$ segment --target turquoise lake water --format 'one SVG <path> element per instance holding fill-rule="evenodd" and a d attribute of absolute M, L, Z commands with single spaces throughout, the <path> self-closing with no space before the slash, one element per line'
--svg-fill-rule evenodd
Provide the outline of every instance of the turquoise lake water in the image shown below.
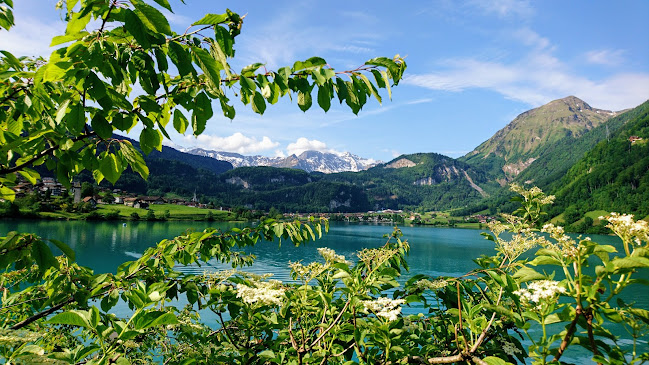
<path fill-rule="evenodd" d="M 225 229 L 244 226 L 244 224 L 209 222 L 127 222 L 125 226 L 120 222 L 53 221 L 2 220 L 0 224 L 0 237 L 10 231 L 33 232 L 45 238 L 54 238 L 67 243 L 75 250 L 79 264 L 93 268 L 97 272 L 114 272 L 121 263 L 137 259 L 149 247 L 162 240 L 175 237 L 188 229 L 201 230 L 210 227 Z M 408 260 L 411 269 L 400 281 L 417 274 L 425 274 L 433 276 L 460 276 L 478 267 L 472 260 L 482 255 L 494 255 L 493 243 L 484 239 L 479 230 L 432 227 L 399 227 L 412 248 Z M 302 260 L 305 264 L 320 259 L 316 249 L 320 247 L 328 247 L 352 260 L 356 259 L 354 254 L 363 248 L 380 246 L 386 242 L 383 235 L 392 233 L 393 227 L 388 225 L 345 224 L 332 222 L 328 233 L 321 239 L 296 248 L 289 242 L 284 242 L 279 248 L 277 243 L 264 242 L 245 250 L 258 256 L 255 265 L 241 270 L 257 273 L 273 273 L 276 280 L 290 281 L 288 263 Z M 642 308 L 649 309 L 649 290 L 629 288 L 627 301 L 634 300 Z M 595 242 L 615 245 L 620 252 L 621 243 L 616 237 L 591 235 Z M 184 270 L 199 273 L 204 271 L 230 267 L 216 263 L 206 266 L 185 268 Z M 418 311 L 416 307 L 403 309 L 405 313 Z M 576 352 L 573 359 L 579 359 L 580 355 Z M 645 339 L 643 346 L 648 346 Z"/>

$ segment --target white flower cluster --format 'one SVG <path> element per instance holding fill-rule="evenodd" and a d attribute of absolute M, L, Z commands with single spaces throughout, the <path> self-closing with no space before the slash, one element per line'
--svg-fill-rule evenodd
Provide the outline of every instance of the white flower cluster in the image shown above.
<path fill-rule="evenodd" d="M 514 292 L 514 294 L 518 295 L 524 304 L 530 304 L 534 303 L 538 305 L 545 301 L 555 300 L 556 295 L 567 292 L 564 287 L 559 286 L 559 282 L 548 280 L 539 280 L 528 284 L 526 289 L 520 289 Z"/>
<path fill-rule="evenodd" d="M 535 186 L 528 190 L 521 186 L 514 183 L 510 185 L 510 190 L 519 194 L 523 196 L 527 202 L 533 199 L 537 199 L 540 204 L 544 205 L 553 204 L 556 196 L 550 195 L 545 195 L 541 189 Z"/>
<path fill-rule="evenodd" d="M 318 253 L 328 262 L 335 263 L 343 263 L 349 265 L 352 263 L 348 261 L 345 258 L 345 256 L 336 254 L 334 250 L 329 248 L 323 247 L 321 248 L 317 248 Z"/>
<path fill-rule="evenodd" d="M 392 250 L 387 248 L 378 248 L 370 249 L 366 248 L 358 252 L 357 255 L 361 261 L 362 261 L 369 267 L 377 267 L 381 265 L 386 261 L 396 254 L 396 250 Z"/>
<path fill-rule="evenodd" d="M 281 282 L 277 280 L 271 280 L 267 282 L 261 281 L 252 281 L 253 286 L 249 286 L 244 284 L 237 284 L 237 297 L 242 299 L 245 303 L 251 304 L 258 303 L 264 305 L 281 305 L 282 301 L 284 297 L 285 289 L 281 287 Z"/>
<path fill-rule="evenodd" d="M 497 241 L 502 252 L 512 261 L 514 260 L 523 253 L 538 245 L 545 246 L 549 243 L 545 238 L 537 234 L 530 229 L 525 229 L 518 233 L 513 235 L 510 240 L 497 239 Z"/>
<path fill-rule="evenodd" d="M 422 289 L 424 290 L 428 289 L 433 290 L 438 290 L 443 288 L 447 286 L 449 282 L 443 279 L 439 279 L 432 281 L 431 281 L 427 279 L 421 279 L 415 283 L 415 285 L 418 289 Z"/>
<path fill-rule="evenodd" d="M 576 257 L 578 252 L 578 247 L 577 243 L 564 233 L 564 228 L 560 226 L 556 226 L 552 223 L 548 223 L 543 226 L 541 230 L 542 232 L 549 233 L 551 238 L 552 238 L 556 241 L 556 245 L 548 242 L 547 248 L 552 249 L 563 254 L 563 256 L 568 257 Z M 589 238 L 584 239 L 589 241 Z"/>
<path fill-rule="evenodd" d="M 629 242 L 633 242 L 639 246 L 644 242 L 649 242 L 649 225 L 647 221 L 641 220 L 635 221 L 633 218 L 634 216 L 630 214 L 620 214 L 613 212 L 609 216 L 603 217 L 599 217 L 600 220 L 604 219 L 609 221 L 609 225 L 607 227 L 611 228 L 617 236 L 618 235 L 622 240 Z"/>
<path fill-rule="evenodd" d="M 508 341 L 504 341 L 503 343 L 502 341 L 502 348 L 504 352 L 510 356 L 516 356 L 516 353 L 522 353 L 522 351 L 514 344 Z"/>
<path fill-rule="evenodd" d="M 381 317 L 385 318 L 389 321 L 393 321 L 397 319 L 399 314 L 401 313 L 401 309 L 400 305 L 404 304 L 406 300 L 402 299 L 393 300 L 386 297 L 380 297 L 375 300 L 371 300 L 363 301 L 362 302 L 366 311 L 370 310 L 375 313 L 377 317 Z"/>
<path fill-rule="evenodd" d="M 316 262 L 312 262 L 305 266 L 300 262 L 289 262 L 289 267 L 295 275 L 299 278 L 304 280 L 308 282 L 322 273 L 327 267 L 320 263 Z"/>

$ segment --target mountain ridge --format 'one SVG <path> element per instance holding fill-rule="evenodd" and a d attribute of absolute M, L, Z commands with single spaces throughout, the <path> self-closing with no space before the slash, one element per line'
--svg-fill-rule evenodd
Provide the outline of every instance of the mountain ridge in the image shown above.
<path fill-rule="evenodd" d="M 472 151 L 459 159 L 475 166 L 486 168 L 502 186 L 511 181 L 534 162 L 545 149 L 549 148 L 565 137 L 577 139 L 590 130 L 602 124 L 610 118 L 619 114 L 618 112 L 594 108 L 582 100 L 574 96 L 570 96 L 560 99 L 554 100 L 542 106 L 527 111 L 521 114 Z"/>
<path fill-rule="evenodd" d="M 183 151 L 195 155 L 204 156 L 231 163 L 233 167 L 267 166 L 283 168 L 294 168 L 310 172 L 334 173 L 348 171 L 353 171 L 353 172 L 365 170 L 381 162 L 372 159 L 368 159 L 346 152 L 339 154 L 327 152 L 313 151 L 305 151 L 298 155 L 293 154 L 287 157 L 269 157 L 258 155 L 248 156 L 231 152 L 208 150 L 201 148 L 193 148 Z"/>

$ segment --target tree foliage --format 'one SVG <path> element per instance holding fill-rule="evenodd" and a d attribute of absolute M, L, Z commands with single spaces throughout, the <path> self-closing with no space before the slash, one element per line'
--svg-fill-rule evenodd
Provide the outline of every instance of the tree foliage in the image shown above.
<path fill-rule="evenodd" d="M 138 125 L 142 128 L 139 136 L 140 148 L 146 154 L 162 148 L 163 136 L 168 137 L 167 129 L 172 127 L 180 133 L 201 134 L 218 109 L 229 119 L 236 117 L 231 98 L 237 96 L 256 113 L 263 114 L 267 104 L 276 104 L 282 96 L 296 96 L 298 107 L 305 112 L 314 104 L 312 94 L 317 93 L 318 105 L 327 112 L 334 97 L 357 114 L 371 96 L 380 101 L 379 88 L 389 89 L 400 81 L 406 65 L 402 58 L 375 57 L 354 70 L 336 71 L 321 58 L 313 57 L 273 71 L 266 70 L 262 63 L 254 63 L 237 72 L 227 63 L 235 54 L 235 40 L 243 25 L 243 17 L 229 10 L 222 14 L 209 14 L 193 23 L 182 35 L 172 31 L 167 20 L 157 8 L 141 0 L 125 2 L 111 1 L 69 0 L 64 2 L 62 11 L 68 25 L 64 34 L 53 38 L 51 46 L 60 46 L 46 59 L 19 58 L 3 50 L 0 72 L 0 187 L 4 199 L 14 199 L 10 188 L 15 182 L 15 172 L 32 182 L 40 176 L 31 167 L 44 165 L 55 171 L 58 180 L 67 185 L 82 169 L 91 171 L 95 180 L 116 182 L 128 166 L 146 179 L 149 171 L 139 151 L 128 141 L 113 138 L 114 131 L 128 132 Z M 101 26 L 94 30 L 86 29 L 92 20 Z M 8 19 L 12 3 L 8 2 L 3 14 Z M 158 5 L 171 10 L 168 2 L 160 0 Z"/>

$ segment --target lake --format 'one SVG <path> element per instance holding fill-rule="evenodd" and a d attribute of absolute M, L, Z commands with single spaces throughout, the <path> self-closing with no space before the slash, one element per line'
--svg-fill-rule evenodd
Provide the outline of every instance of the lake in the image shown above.
<path fill-rule="evenodd" d="M 225 229 L 248 225 L 239 223 L 199 222 L 127 222 L 125 227 L 121 222 L 2 220 L 0 224 L 0 237 L 10 231 L 33 232 L 45 238 L 55 238 L 67 243 L 75 250 L 79 264 L 93 268 L 97 272 L 114 272 L 121 263 L 138 258 L 145 249 L 166 238 L 172 238 L 189 229 L 200 230 L 210 227 Z M 417 226 L 400 228 L 412 248 L 408 260 L 410 271 L 403 276 L 400 281 L 417 274 L 436 276 L 460 276 L 478 267 L 472 260 L 482 255 L 492 255 L 494 251 L 493 243 L 483 238 L 479 230 Z M 316 249 L 320 247 L 329 247 L 353 261 L 357 251 L 367 247 L 378 247 L 385 243 L 383 235 L 392 233 L 393 226 L 387 225 L 353 224 L 332 222 L 329 231 L 322 239 L 295 248 L 290 242 L 284 242 L 279 248 L 277 243 L 264 242 L 245 250 L 258 256 L 255 264 L 242 270 L 259 274 L 272 272 L 277 280 L 290 281 L 288 263 L 301 260 L 305 263 L 321 259 Z M 649 291 L 630 288 L 626 301 L 635 300 L 641 308 L 649 309 Z M 615 245 L 621 251 L 621 242 L 617 237 L 597 235 L 590 235 L 595 242 Z M 220 264 L 199 267 L 188 267 L 183 270 L 199 273 L 204 271 L 230 267 Z M 405 313 L 413 313 L 419 309 L 415 307 L 403 309 Z"/>

